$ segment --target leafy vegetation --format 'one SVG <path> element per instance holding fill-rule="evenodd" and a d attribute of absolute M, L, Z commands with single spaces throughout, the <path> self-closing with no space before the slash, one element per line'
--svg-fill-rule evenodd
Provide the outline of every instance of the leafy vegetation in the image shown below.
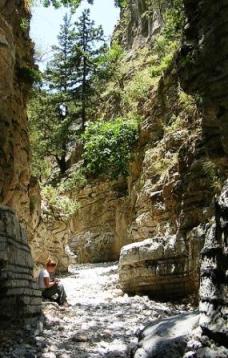
<path fill-rule="evenodd" d="M 42 195 L 50 210 L 70 217 L 78 208 L 78 204 L 70 199 L 72 191 L 83 188 L 90 179 L 100 177 L 115 179 L 121 176 L 127 176 L 132 152 L 138 138 L 138 119 L 141 115 L 140 106 L 172 62 L 175 53 L 179 45 L 183 23 L 182 8 L 182 1 L 176 0 L 168 7 L 166 0 L 147 0 L 148 10 L 143 16 L 151 16 L 153 11 L 159 11 L 165 25 L 160 33 L 147 48 L 137 50 L 130 54 L 125 52 L 119 42 L 114 40 L 109 48 L 105 45 L 102 27 L 98 27 L 91 21 L 89 11 L 85 10 L 77 22 L 73 25 L 71 17 L 65 16 L 58 38 L 58 45 L 53 48 L 53 59 L 49 63 L 44 75 L 44 86 L 35 89 L 30 105 L 29 113 L 33 154 L 33 174 L 39 177 L 43 185 Z M 160 152 L 153 154 L 153 171 L 155 175 L 164 175 L 178 162 L 175 154 L 166 155 Z M 76 9 L 81 0 L 43 0 L 44 5 L 58 7 L 62 5 L 71 6 Z M 71 164 L 71 154 L 83 139 L 83 145 L 82 154 L 78 155 L 80 165 L 76 164 L 74 168 L 68 168 Z M 183 125 L 183 120 L 174 114 L 166 129 L 173 133 Z M 190 112 L 194 106 L 194 101 L 180 92 L 180 104 Z M 115 4 L 122 9 L 127 5 L 127 0 L 116 0 Z M 52 180 L 55 175 L 56 181 Z"/>
<path fill-rule="evenodd" d="M 83 167 L 79 168 L 74 169 L 76 170 L 71 171 L 70 175 L 66 178 L 63 179 L 60 184 L 59 187 L 60 192 L 70 192 L 76 189 L 79 189 L 84 187 L 87 183 L 87 181 L 85 173 L 85 168 Z"/>
<path fill-rule="evenodd" d="M 137 141 L 138 126 L 136 120 L 128 121 L 123 118 L 119 118 L 114 121 L 107 122 L 99 121 L 101 122 L 92 123 L 88 126 L 83 137 L 85 145 L 84 148 L 84 157 L 86 170 L 90 175 L 97 176 L 103 174 L 111 177 L 112 178 L 116 178 L 120 175 L 128 175 L 128 165 L 131 154 L 132 147 Z"/>
<path fill-rule="evenodd" d="M 36 161 L 36 158 L 50 158 L 56 162 L 62 174 L 67 170 L 67 161 L 66 157 L 70 146 L 75 140 L 75 131 L 72 126 L 74 117 L 70 114 L 76 110 L 73 102 L 69 108 L 70 115 L 63 117 L 59 108 L 60 99 L 58 94 L 44 92 L 46 91 L 35 91 L 34 95 L 30 102 L 29 109 L 29 121 L 33 154 L 34 171 L 43 175 L 42 169 L 43 165 L 41 160 Z"/>
<path fill-rule="evenodd" d="M 73 25 L 70 18 L 66 15 L 58 37 L 58 45 L 53 48 L 53 59 L 48 63 L 47 68 L 44 74 L 44 86 L 35 90 L 29 106 L 29 113 L 32 147 L 34 155 L 34 160 L 39 157 L 44 158 L 51 157 L 57 164 L 62 175 L 65 173 L 68 168 L 67 157 L 71 147 L 73 147 L 80 138 L 80 133 L 84 131 L 88 110 L 91 106 L 91 102 L 93 91 L 93 80 L 99 61 L 99 57 L 104 51 L 103 31 L 101 27 L 95 27 L 94 21 L 90 20 L 89 10 L 84 10 L 77 23 Z M 36 172 L 42 165 L 39 159 L 35 164 Z M 102 46 L 98 46 L 101 41 Z"/>
<path fill-rule="evenodd" d="M 76 9 L 80 4 L 83 1 L 81 0 L 40 0 L 46 8 L 47 7 L 51 5 L 52 5 L 56 8 L 63 6 L 71 7 L 72 9 Z M 125 6 L 126 6 L 127 0 L 114 0 L 115 6 L 117 6 L 121 8 Z M 87 1 L 89 4 L 93 4 L 94 0 L 87 0 Z"/>
<path fill-rule="evenodd" d="M 209 160 L 205 160 L 202 164 L 201 170 L 202 174 L 206 176 L 209 183 L 211 189 L 216 193 L 221 192 L 222 186 L 222 179 L 218 172 L 218 167 L 212 161 L 208 159 Z"/>
<path fill-rule="evenodd" d="M 46 214 L 50 214 L 56 216 L 54 217 L 59 216 L 63 218 L 67 219 L 75 213 L 80 207 L 79 203 L 66 195 L 60 193 L 59 189 L 54 187 L 50 185 L 47 185 L 43 187 L 41 191 L 41 195 L 43 200 L 43 204 L 45 208 L 44 211 Z"/>

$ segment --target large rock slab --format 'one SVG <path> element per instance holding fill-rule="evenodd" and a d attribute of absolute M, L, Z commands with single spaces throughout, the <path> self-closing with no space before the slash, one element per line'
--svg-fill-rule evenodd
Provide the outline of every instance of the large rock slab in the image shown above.
<path fill-rule="evenodd" d="M 0 320 L 15 321 L 26 318 L 32 318 L 38 316 L 41 310 L 41 294 L 33 277 L 33 262 L 26 235 L 19 223 L 14 212 L 9 208 L 0 206 Z"/>
<path fill-rule="evenodd" d="M 187 343 L 187 339 L 193 329 L 198 325 L 199 321 L 199 316 L 198 311 L 194 313 L 186 314 L 182 314 L 161 320 L 157 320 L 151 325 L 147 327 L 142 331 L 141 335 L 140 348 L 135 352 L 134 358 L 156 358 L 160 357 L 179 358 L 183 357 Z"/>
<path fill-rule="evenodd" d="M 194 267 L 194 261 L 186 244 L 183 238 L 178 238 L 174 235 L 171 236 L 150 238 L 141 242 L 134 243 L 123 247 L 121 251 L 119 266 L 119 278 L 122 289 L 130 293 L 147 294 L 154 298 L 169 299 L 175 299 L 179 297 L 184 296 L 196 290 L 198 284 L 197 265 Z"/>

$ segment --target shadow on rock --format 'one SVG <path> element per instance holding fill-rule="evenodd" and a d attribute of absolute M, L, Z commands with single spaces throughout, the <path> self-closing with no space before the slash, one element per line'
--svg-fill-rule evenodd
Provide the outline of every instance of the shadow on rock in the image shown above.
<path fill-rule="evenodd" d="M 187 343 L 187 339 L 193 329 L 196 328 L 199 322 L 199 316 L 198 312 L 193 312 L 195 313 L 182 314 L 161 320 L 156 320 L 150 325 L 145 328 L 139 335 L 140 342 L 139 346 L 140 346 L 135 355 L 135 358 L 155 358 L 162 357 L 166 356 L 170 358 L 176 358 L 183 357 Z"/>

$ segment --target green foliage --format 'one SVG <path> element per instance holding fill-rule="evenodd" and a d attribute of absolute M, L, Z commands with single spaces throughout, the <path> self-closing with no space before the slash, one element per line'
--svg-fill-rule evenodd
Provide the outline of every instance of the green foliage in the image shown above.
<path fill-rule="evenodd" d="M 44 73 L 45 85 L 45 89 L 34 91 L 29 107 L 29 113 L 30 127 L 33 149 L 33 171 L 38 172 L 43 166 L 39 158 L 44 158 L 51 157 L 57 164 L 62 175 L 68 170 L 67 157 L 70 147 L 75 145 L 80 132 L 84 129 L 87 114 L 87 110 L 91 105 L 91 99 L 93 92 L 93 75 L 97 68 L 98 59 L 103 48 L 98 46 L 99 42 L 103 42 L 103 31 L 101 27 L 95 27 L 94 21 L 90 21 L 90 15 L 89 10 L 85 10 L 75 25 L 71 24 L 71 18 L 66 15 L 58 37 L 58 45 L 53 48 L 53 58 L 48 64 L 46 72 Z M 23 74 L 28 76 L 27 71 Z"/>
<path fill-rule="evenodd" d="M 74 91 L 74 83 L 72 83 L 73 79 L 72 77 L 75 75 L 75 66 L 72 62 L 72 57 L 75 50 L 74 37 L 74 30 L 72 22 L 71 17 L 66 14 L 63 19 L 63 23 L 60 27 L 60 31 L 58 35 L 58 44 L 52 47 L 53 55 L 53 59 L 47 64 L 47 68 L 45 72 L 45 81 L 51 91 L 55 91 L 59 93 L 63 93 L 68 96 L 72 96 L 72 92 Z"/>
<path fill-rule="evenodd" d="M 118 77 L 119 71 L 118 71 L 121 64 L 121 60 L 123 59 L 124 51 L 122 47 L 117 42 L 113 42 L 110 47 L 105 50 L 99 57 L 97 62 L 98 68 L 98 74 L 100 79 L 108 80 L 114 77 L 117 81 Z"/>
<path fill-rule="evenodd" d="M 45 7 L 50 7 L 48 6 L 52 5 L 56 8 L 58 8 L 62 6 L 71 7 L 72 9 L 76 9 L 79 6 L 82 1 L 83 0 L 41 0 L 41 1 Z M 93 2 L 93 0 L 87 0 L 88 2 L 88 3 L 92 4 Z"/>
<path fill-rule="evenodd" d="M 30 134 L 33 156 L 33 172 L 40 172 L 43 177 L 43 166 L 48 166 L 42 162 L 42 159 L 51 158 L 58 164 L 62 173 L 66 170 L 66 157 L 70 144 L 75 142 L 75 128 L 71 127 L 73 126 L 74 117 L 70 114 L 75 112 L 74 103 L 68 104 L 68 108 L 69 114 L 64 118 L 61 117 L 59 113 L 59 105 L 63 100 L 63 96 L 55 93 L 48 93 L 45 91 L 39 91 L 35 90 L 29 104 L 28 111 Z M 47 172 L 45 169 L 45 176 Z"/>
<path fill-rule="evenodd" d="M 172 63 L 173 57 L 173 52 L 166 54 L 162 59 L 161 59 L 159 64 L 153 65 L 151 66 L 150 71 L 152 77 L 156 77 L 161 76 L 170 65 Z"/>
<path fill-rule="evenodd" d="M 163 16 L 164 26 L 159 36 L 155 40 L 153 47 L 153 52 L 156 53 L 153 63 L 151 67 L 151 75 L 155 77 L 157 76 L 161 76 L 170 65 L 173 59 L 173 57 L 178 48 L 180 43 L 182 30 L 184 22 L 183 7 L 183 0 L 173 0 L 171 6 L 167 8 L 164 12 Z M 161 1 L 161 7 L 163 5 Z"/>
<path fill-rule="evenodd" d="M 62 5 L 65 6 L 71 7 L 74 9 L 78 7 L 82 1 L 83 0 L 42 0 L 43 5 L 46 7 L 50 6 L 51 4 L 56 8 L 58 8 L 62 6 Z M 115 6 L 122 8 L 126 6 L 127 2 L 127 0 L 115 0 Z M 94 0 L 87 0 L 89 4 L 93 4 Z"/>
<path fill-rule="evenodd" d="M 213 162 L 209 160 L 205 160 L 202 164 L 202 169 L 201 167 L 202 174 L 206 176 L 208 180 L 210 187 L 215 193 L 218 192 L 218 193 L 221 192 L 222 186 L 222 179 L 218 172 L 218 170 L 217 166 Z"/>
<path fill-rule="evenodd" d="M 42 79 L 41 72 L 36 68 L 28 66 L 24 66 L 19 68 L 17 73 L 19 78 L 24 82 L 28 84 L 31 84 L 41 82 Z"/>
<path fill-rule="evenodd" d="M 156 82 L 156 81 L 153 76 L 149 67 L 145 67 L 147 68 L 141 70 L 140 72 L 136 72 L 136 73 L 126 86 L 125 85 L 123 96 L 124 101 L 124 105 L 129 106 L 130 109 L 133 105 L 133 107 L 138 105 L 138 101 L 142 98 L 144 98 L 146 93 L 148 93 L 148 91 Z"/>
<path fill-rule="evenodd" d="M 111 122 L 104 122 L 100 121 L 90 124 L 87 128 L 83 136 L 85 145 L 84 150 L 84 157 L 86 170 L 88 174 L 95 176 L 106 175 L 112 178 L 116 178 L 120 175 L 126 176 L 128 173 L 128 163 L 130 159 L 132 147 L 136 142 L 138 137 L 138 126 L 136 120 L 128 121 L 123 118 L 119 118 Z"/>
<path fill-rule="evenodd" d="M 87 184 L 87 180 L 85 175 L 85 171 L 84 168 L 77 168 L 77 169 L 71 172 L 68 178 L 64 179 L 59 186 L 60 192 L 70 192 L 76 189 L 76 190 L 82 188 Z"/>
<path fill-rule="evenodd" d="M 58 189 L 50 185 L 49 185 L 42 187 L 41 193 L 44 205 L 46 206 L 46 213 L 49 213 L 54 215 L 55 216 L 60 216 L 67 219 L 77 212 L 80 206 L 78 202 L 65 195 L 61 194 Z"/>
<path fill-rule="evenodd" d="M 29 29 L 30 23 L 29 25 L 29 20 L 26 18 L 22 18 L 20 21 L 20 27 L 22 30 L 22 31 L 26 33 Z"/>
<path fill-rule="evenodd" d="M 126 7 L 127 3 L 127 0 L 115 0 L 115 6 L 118 7 L 122 8 Z"/>
<path fill-rule="evenodd" d="M 72 83 L 74 87 L 74 96 L 79 100 L 81 108 L 80 114 L 82 123 L 82 132 L 85 128 L 85 123 L 87 120 L 87 110 L 90 108 L 91 104 L 90 100 L 95 90 L 93 86 L 93 77 L 98 70 L 97 69 L 99 63 L 99 59 L 106 47 L 104 40 L 104 34 L 102 26 L 95 27 L 95 22 L 90 18 L 90 13 L 89 9 L 85 9 L 79 19 L 75 24 L 75 28 L 73 33 L 74 41 L 74 51 L 72 54 L 71 61 L 76 64 L 72 78 Z"/>
<path fill-rule="evenodd" d="M 184 111 L 192 116 L 197 110 L 197 99 L 191 95 L 190 95 L 186 93 L 182 90 L 180 88 L 179 93 L 179 102 Z"/>

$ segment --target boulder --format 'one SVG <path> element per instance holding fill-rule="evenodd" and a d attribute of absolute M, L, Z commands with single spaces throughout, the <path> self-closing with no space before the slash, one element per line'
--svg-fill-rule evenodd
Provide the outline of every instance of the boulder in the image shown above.
<path fill-rule="evenodd" d="M 199 315 L 197 311 L 193 313 L 185 314 L 181 314 L 177 316 L 170 317 L 162 320 L 158 320 L 154 322 L 143 330 L 140 335 L 140 348 L 136 352 L 134 358 L 155 358 L 164 357 L 175 358 L 179 358 L 183 357 L 187 344 L 187 339 L 191 332 L 198 324 L 199 320 Z"/>
<path fill-rule="evenodd" d="M 194 261 L 186 244 L 183 238 L 178 238 L 174 235 L 160 237 L 159 236 L 125 246 L 121 250 L 119 266 L 119 278 L 122 289 L 128 293 L 147 294 L 154 298 L 167 299 L 175 299 L 179 297 L 184 296 L 196 290 L 198 283 L 197 269 L 194 266 Z"/>

